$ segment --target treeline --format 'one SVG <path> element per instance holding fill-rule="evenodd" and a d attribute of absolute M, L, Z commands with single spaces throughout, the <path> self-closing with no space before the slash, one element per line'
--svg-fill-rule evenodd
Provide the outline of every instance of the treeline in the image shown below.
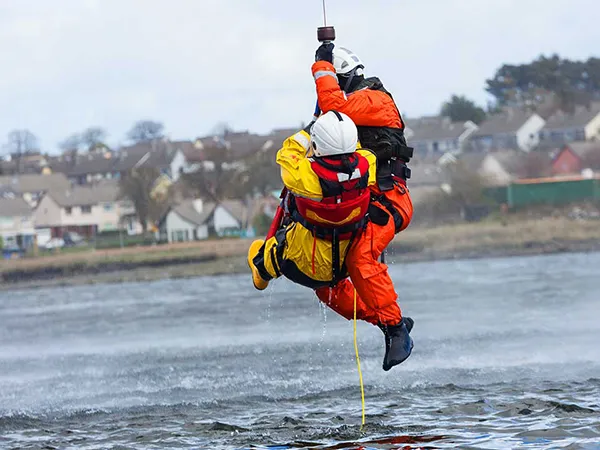
<path fill-rule="evenodd" d="M 440 115 L 456 121 L 470 120 L 478 124 L 484 121 L 487 116 L 506 106 L 538 110 L 542 108 L 571 111 L 579 104 L 585 104 L 592 100 L 600 99 L 600 58 L 592 57 L 584 61 L 564 59 L 556 54 L 548 57 L 542 55 L 531 62 L 522 64 L 503 64 L 490 79 L 485 80 L 484 88 L 494 99 L 484 107 L 463 96 L 454 95 L 441 106 Z M 57 145 L 64 151 L 79 151 L 92 149 L 105 144 L 108 133 L 100 127 L 91 127 L 81 132 L 72 134 Z M 34 133 L 27 129 L 11 131 L 3 148 L 6 154 L 20 155 L 39 150 L 38 140 Z M 164 127 L 162 123 L 150 120 L 141 120 L 136 123 L 126 135 L 127 141 L 134 143 L 164 137 Z"/>
<path fill-rule="evenodd" d="M 450 100 L 443 104 L 440 112 L 442 116 L 450 117 L 453 121 L 463 121 L 470 120 L 478 124 L 485 120 L 488 115 L 496 112 L 503 107 L 527 108 L 536 111 L 552 111 L 558 109 L 571 113 L 577 105 L 585 105 L 591 101 L 600 99 L 600 58 L 592 57 L 585 61 L 577 61 L 560 58 L 557 54 L 547 57 L 543 55 L 531 62 L 519 65 L 504 64 L 495 72 L 494 76 L 485 82 L 485 91 L 492 95 L 494 99 L 485 109 L 463 96 L 453 95 Z"/>

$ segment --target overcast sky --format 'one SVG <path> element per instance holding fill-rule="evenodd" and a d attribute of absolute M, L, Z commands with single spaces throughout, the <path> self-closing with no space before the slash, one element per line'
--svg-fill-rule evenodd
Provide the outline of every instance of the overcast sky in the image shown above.
<path fill-rule="evenodd" d="M 322 24 L 321 0 L 0 0 L 0 145 L 11 128 L 28 128 L 38 136 L 43 150 L 54 152 L 59 142 L 72 133 L 94 125 L 106 128 L 112 145 L 124 142 L 124 135 L 136 120 L 146 118 L 161 121 L 172 139 L 190 139 L 208 134 L 217 122 L 226 121 L 235 129 L 265 133 L 274 128 L 294 127 L 311 118 L 315 96 L 310 70 L 316 46 L 316 27 Z M 483 86 L 502 63 L 519 63 L 556 52 L 562 56 L 577 59 L 600 56 L 600 1 L 590 0 L 327 0 L 328 22 L 336 27 L 338 44 L 354 50 L 365 61 L 367 75 L 378 75 L 392 92 L 402 112 L 409 117 L 438 113 L 440 104 L 453 93 L 464 94 L 485 106 L 488 97 Z"/>

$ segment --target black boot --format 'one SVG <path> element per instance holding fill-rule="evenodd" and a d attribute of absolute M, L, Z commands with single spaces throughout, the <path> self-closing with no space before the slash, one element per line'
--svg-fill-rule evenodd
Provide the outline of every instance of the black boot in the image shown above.
<path fill-rule="evenodd" d="M 379 325 L 384 334 L 386 348 L 383 365 L 383 370 L 388 371 L 394 366 L 399 364 L 406 360 L 410 355 L 414 346 L 412 338 L 409 335 L 413 327 L 414 323 L 413 319 L 409 317 L 404 317 L 398 325 Z"/>

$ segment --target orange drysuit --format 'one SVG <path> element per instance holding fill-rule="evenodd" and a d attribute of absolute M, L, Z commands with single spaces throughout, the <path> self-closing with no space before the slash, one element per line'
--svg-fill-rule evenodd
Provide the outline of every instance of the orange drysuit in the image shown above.
<path fill-rule="evenodd" d="M 393 176 L 393 186 L 387 190 L 382 190 L 379 182 L 371 187 L 372 196 L 376 214 L 371 213 L 371 220 L 362 234 L 353 243 L 347 255 L 346 263 L 350 279 L 344 279 L 332 288 L 326 287 L 315 290 L 319 299 L 348 320 L 353 318 L 355 290 L 357 294 L 357 318 L 376 324 L 397 325 L 403 316 L 397 301 L 397 295 L 387 269 L 387 265 L 377 260 L 397 233 L 405 229 L 409 224 L 413 215 L 413 207 L 409 192 L 406 186 L 406 177 Z M 326 61 L 318 61 L 312 65 L 312 72 L 315 79 L 319 106 L 323 113 L 332 110 L 336 110 L 349 116 L 358 127 L 361 144 L 377 153 L 377 149 L 368 144 L 376 143 L 377 139 L 371 140 L 373 128 L 393 131 L 404 130 L 404 124 L 393 99 L 376 78 L 366 79 L 354 92 L 347 94 L 341 90 L 333 65 Z"/>

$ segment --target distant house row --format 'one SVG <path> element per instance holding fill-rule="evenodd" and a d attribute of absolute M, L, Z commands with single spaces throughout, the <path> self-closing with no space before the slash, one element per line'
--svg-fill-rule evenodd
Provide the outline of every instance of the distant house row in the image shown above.
<path fill-rule="evenodd" d="M 506 109 L 500 113 L 490 116 L 478 126 L 471 121 L 454 123 L 443 117 L 427 117 L 414 119 L 406 118 L 407 127 L 406 135 L 410 145 L 414 147 L 417 155 L 424 156 L 449 152 L 455 154 L 464 150 L 489 151 L 500 149 L 512 149 L 529 151 L 540 146 L 551 147 L 578 141 L 589 141 L 600 140 L 600 102 L 593 102 L 586 106 L 578 105 L 571 114 L 559 110 L 545 119 L 539 114 L 511 108 Z"/>
<path fill-rule="evenodd" d="M 132 201 L 121 197 L 118 182 L 114 180 L 105 180 L 87 185 L 71 184 L 63 174 L 36 175 L 29 174 L 17 176 L 0 176 L 0 247 L 27 249 L 32 246 L 38 235 L 44 235 L 47 239 L 62 238 L 68 233 L 76 233 L 89 240 L 102 233 L 120 230 L 127 234 L 139 234 L 142 230 Z M 178 198 L 163 214 L 157 226 L 156 237 L 166 242 L 174 242 L 205 239 L 212 235 L 242 235 L 252 222 L 252 214 L 257 214 L 257 202 L 250 202 L 248 206 L 239 200 L 227 200 L 217 204 L 205 202 L 199 199 Z M 38 239 L 38 244 L 45 244 Z"/>

